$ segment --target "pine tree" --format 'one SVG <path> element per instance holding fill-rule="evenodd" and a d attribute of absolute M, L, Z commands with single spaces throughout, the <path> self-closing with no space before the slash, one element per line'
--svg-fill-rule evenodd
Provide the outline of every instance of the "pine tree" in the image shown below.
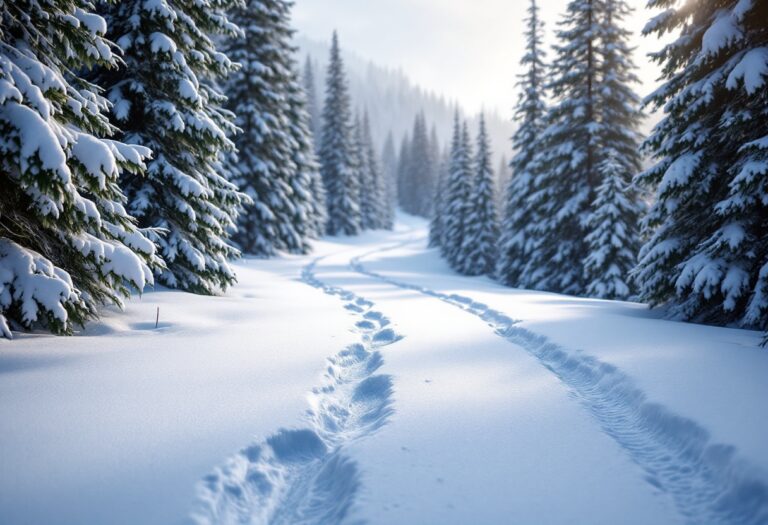
<path fill-rule="evenodd" d="M 558 54 L 554 64 L 554 79 L 549 87 L 558 101 L 548 112 L 546 130 L 541 133 L 536 145 L 539 151 L 534 161 L 538 165 L 535 172 L 534 191 L 528 202 L 533 202 L 533 231 L 535 247 L 527 258 L 527 267 L 519 282 L 525 287 L 570 294 L 582 294 L 586 288 L 582 265 L 588 254 L 585 225 L 600 182 L 599 166 L 600 162 L 598 135 L 600 130 L 598 112 L 599 61 L 596 29 L 599 15 L 598 0 L 570 0 L 558 34 L 560 42 L 556 49 Z"/>
<path fill-rule="evenodd" d="M 631 285 L 628 277 L 629 271 L 635 263 L 639 247 L 637 231 L 638 217 L 641 211 L 636 192 L 628 183 L 625 159 L 619 159 L 614 150 L 603 162 L 600 168 L 603 181 L 598 190 L 588 225 L 589 233 L 586 239 L 591 251 L 584 264 L 586 277 L 588 283 L 587 292 L 589 296 L 606 299 L 627 299 L 631 294 Z"/>
<path fill-rule="evenodd" d="M 599 167 L 601 183 L 587 223 L 589 252 L 584 269 L 588 295 L 609 299 L 627 299 L 633 292 L 629 275 L 635 264 L 640 245 L 638 227 L 641 212 L 640 197 L 631 179 L 642 169 L 640 150 L 641 138 L 638 130 L 641 118 L 639 97 L 633 92 L 630 85 L 639 81 L 634 73 L 635 66 L 632 61 L 632 50 L 627 43 L 632 34 L 619 25 L 632 12 L 624 0 L 603 0 L 602 15 L 599 20 L 600 49 L 602 58 L 600 86 L 598 91 L 600 118 L 599 142 L 604 160 Z"/>
<path fill-rule="evenodd" d="M 442 247 L 444 242 L 445 236 L 447 189 L 448 179 L 450 172 L 450 150 L 447 155 L 443 156 L 438 163 L 438 168 L 434 200 L 432 214 L 429 231 L 429 247 L 434 248 Z"/>
<path fill-rule="evenodd" d="M 281 250 L 296 253 L 306 253 L 309 249 L 308 239 L 317 235 L 316 228 L 314 196 L 311 187 L 316 168 L 313 158 L 311 137 L 307 127 L 307 116 L 302 85 L 295 71 L 294 48 L 291 43 L 293 32 L 289 25 L 290 3 L 283 0 L 250 0 L 232 12 L 233 22 L 244 28 L 244 33 L 227 41 L 226 51 L 232 59 L 242 64 L 242 68 L 230 76 L 227 86 L 228 108 L 237 115 L 236 125 L 243 131 L 234 138 L 239 154 L 236 165 L 237 177 L 235 181 L 251 201 L 240 216 L 235 240 L 244 251 L 253 255 L 270 256 Z"/>
<path fill-rule="evenodd" d="M 511 175 L 510 164 L 506 156 L 503 154 L 498 164 L 495 188 L 496 206 L 499 211 L 501 220 L 501 212 L 504 208 L 506 203 L 506 192 L 511 180 Z"/>
<path fill-rule="evenodd" d="M 639 182 L 657 192 L 655 202 L 643 224 L 650 239 L 642 249 L 640 262 L 635 272 L 641 297 L 653 305 L 669 305 L 671 314 L 690 320 L 768 328 L 768 177 L 768 63 L 767 2 L 727 0 L 720 2 L 692 1 L 679 8 L 669 1 L 654 0 L 650 6 L 666 9 L 646 26 L 646 34 L 680 31 L 677 39 L 654 56 L 663 67 L 665 83 L 650 97 L 654 106 L 667 112 L 645 145 L 656 157 L 656 164 L 638 178 Z"/>
<path fill-rule="evenodd" d="M 394 139 L 391 132 L 387 136 L 382 154 L 382 171 L 384 182 L 384 220 L 383 225 L 384 229 L 392 229 L 394 226 L 394 213 L 396 205 L 397 192 L 396 188 L 397 170 L 398 161 L 394 143 Z"/>
<path fill-rule="evenodd" d="M 327 78 L 326 98 L 323 114 L 323 129 L 320 152 L 321 171 L 327 194 L 328 230 L 329 235 L 358 235 L 361 229 L 360 190 L 359 170 L 357 169 L 354 150 L 352 118 L 347 83 L 344 72 L 337 34 L 334 32 Z"/>
<path fill-rule="evenodd" d="M 374 177 L 376 177 L 370 164 L 371 159 L 368 153 L 365 124 L 359 115 L 355 116 L 354 135 L 354 153 L 360 184 L 360 202 L 361 228 L 367 230 L 376 228 L 375 208 L 376 190 Z"/>
<path fill-rule="evenodd" d="M 307 111 L 309 115 L 309 128 L 312 134 L 314 144 L 319 145 L 320 139 L 322 132 L 320 109 L 317 94 L 317 87 L 314 71 L 314 67 L 310 56 L 308 55 L 305 62 L 303 76 L 304 89 L 306 94 L 307 106 Z"/>
<path fill-rule="evenodd" d="M 292 67 L 292 82 L 287 83 L 288 115 L 289 130 L 294 143 L 292 160 L 295 168 L 295 176 L 291 178 L 292 188 L 295 196 L 293 201 L 296 206 L 293 222 L 300 234 L 316 239 L 325 234 L 327 221 L 326 194 L 319 168 L 313 136 L 310 126 L 310 115 L 308 109 L 307 96 L 301 85 L 298 72 Z M 292 46 L 289 51 L 291 57 L 297 50 Z"/>
<path fill-rule="evenodd" d="M 534 174 L 531 169 L 538 142 L 543 128 L 546 110 L 544 100 L 544 80 L 545 72 L 543 44 L 543 24 L 540 19 L 536 0 L 531 0 L 528 10 L 526 38 L 526 53 L 520 62 L 524 72 L 520 77 L 518 84 L 520 92 L 515 114 L 520 124 L 513 138 L 513 144 L 516 154 L 511 164 L 512 175 L 506 188 L 504 199 L 505 203 L 502 220 L 499 259 L 497 275 L 501 282 L 510 286 L 519 286 L 531 248 L 532 237 L 530 229 L 535 220 L 530 199 L 533 192 Z"/>
<path fill-rule="evenodd" d="M 387 183 L 382 172 L 380 163 L 376 153 L 373 140 L 368 112 L 365 112 L 363 120 L 363 131 L 364 153 L 366 160 L 366 167 L 370 172 L 365 178 L 371 182 L 370 201 L 371 216 L 369 221 L 371 229 L 391 229 L 388 218 L 387 187 Z"/>
<path fill-rule="evenodd" d="M 410 194 L 406 191 L 406 187 L 409 176 L 411 165 L 411 139 L 407 132 L 402 139 L 398 155 L 398 163 L 396 181 L 396 194 L 397 198 L 396 203 L 402 207 L 402 203 L 409 198 Z"/>
<path fill-rule="evenodd" d="M 404 171 L 402 175 L 400 193 L 401 197 L 400 204 L 405 212 L 424 217 L 430 216 L 432 195 L 434 189 L 433 178 L 434 174 L 433 161 L 433 151 L 428 132 L 426 120 L 423 112 L 416 116 L 414 123 L 413 132 Z"/>
<path fill-rule="evenodd" d="M 494 173 L 491 167 L 492 155 L 484 117 L 481 115 L 477 143 L 478 151 L 473 165 L 474 171 L 473 182 L 465 220 L 464 233 L 461 249 L 462 271 L 468 275 L 489 275 L 494 272 L 497 254 L 498 230 L 498 219 L 494 192 L 495 180 Z"/>
<path fill-rule="evenodd" d="M 140 231 L 124 208 L 125 198 L 117 182 L 122 172 L 142 173 L 149 151 L 139 146 L 130 146 L 107 138 L 115 132 L 105 113 L 109 105 L 94 86 L 73 75 L 93 67 L 116 68 L 119 60 L 113 53 L 114 45 L 105 38 L 105 20 L 93 13 L 93 5 L 89 1 L 45 2 L 17 1 L 0 3 L 0 202 L 0 337 L 12 338 L 11 329 L 41 327 L 63 335 L 97 315 L 97 307 L 106 303 L 121 304 L 121 298 L 152 283 L 152 267 L 163 268 L 155 253 L 155 245 Z"/>
<path fill-rule="evenodd" d="M 157 239 L 168 268 L 157 276 L 164 285 L 210 295 L 232 284 L 236 277 L 228 261 L 239 253 L 227 240 L 244 198 L 221 173 L 221 158 L 234 147 L 229 138 L 235 131 L 233 116 L 222 108 L 224 97 L 213 84 L 234 71 L 233 63 L 217 49 L 213 38 L 236 35 L 237 29 L 225 16 L 235 0 L 203 0 L 193 3 L 158 3 L 141 0 L 124 0 L 104 5 L 110 37 L 122 48 L 124 66 L 118 69 L 103 69 L 94 78 L 112 103 L 111 119 L 122 131 L 119 137 L 127 142 L 144 145 L 153 151 L 152 160 L 148 162 L 147 177 L 124 177 L 122 183 L 129 200 L 129 212 L 138 218 L 141 226 L 164 229 L 166 233 Z"/>
<path fill-rule="evenodd" d="M 456 270 L 460 272 L 464 271 L 464 254 L 462 250 L 466 233 L 467 217 L 470 211 L 470 199 L 473 189 L 472 156 L 470 139 L 467 124 L 461 125 L 457 114 L 455 118 L 454 134 L 452 142 L 450 174 L 446 186 L 447 191 L 445 205 L 445 236 L 442 247 L 444 256 L 451 266 Z"/>

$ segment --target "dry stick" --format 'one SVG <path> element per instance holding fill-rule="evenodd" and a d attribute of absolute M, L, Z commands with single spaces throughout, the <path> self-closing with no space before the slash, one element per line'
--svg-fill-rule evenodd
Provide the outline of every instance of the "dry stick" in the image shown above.
<path fill-rule="evenodd" d="M 160 309 L 161 308 L 157 307 L 156 318 L 156 322 L 155 329 L 157 329 L 159 325 L 159 313 Z"/>

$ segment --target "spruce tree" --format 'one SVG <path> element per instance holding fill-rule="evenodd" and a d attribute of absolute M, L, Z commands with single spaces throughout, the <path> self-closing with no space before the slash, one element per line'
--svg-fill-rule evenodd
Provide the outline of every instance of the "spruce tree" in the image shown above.
<path fill-rule="evenodd" d="M 547 127 L 539 136 L 536 145 L 539 152 L 531 163 L 537 163 L 533 193 L 529 198 L 535 208 L 531 212 L 535 248 L 525 257 L 527 268 L 519 280 L 524 287 L 570 294 L 582 294 L 586 288 L 583 263 L 588 254 L 585 225 L 600 182 L 599 118 L 598 111 L 599 63 L 597 34 L 596 29 L 599 15 L 598 0 L 570 0 L 558 34 L 557 58 L 554 63 L 554 79 L 549 86 L 557 101 L 547 114 Z"/>
<path fill-rule="evenodd" d="M 360 203 L 361 229 L 367 230 L 376 228 L 375 209 L 376 190 L 373 170 L 370 165 L 371 159 L 367 151 L 367 146 L 365 124 L 359 114 L 355 116 L 353 148 L 360 184 Z"/>
<path fill-rule="evenodd" d="M 588 225 L 589 233 L 586 240 L 590 248 L 584 267 L 588 284 L 586 292 L 588 296 L 606 299 L 626 299 L 630 297 L 632 289 L 629 277 L 629 272 L 635 263 L 639 247 L 637 229 L 638 219 L 641 209 L 638 200 L 637 193 L 627 180 L 626 161 L 617 157 L 614 150 L 603 162 L 600 168 L 603 182 L 599 188 Z"/>
<path fill-rule="evenodd" d="M 447 157 L 441 158 L 438 167 L 432 214 L 429 231 L 429 247 L 434 248 L 442 247 L 445 236 L 446 210 L 447 190 L 447 182 L 450 170 L 450 151 Z"/>
<path fill-rule="evenodd" d="M 371 126 L 368 112 L 365 112 L 363 120 L 363 132 L 364 154 L 366 158 L 366 167 L 370 172 L 365 178 L 371 182 L 370 201 L 370 211 L 371 215 L 369 221 L 371 229 L 391 229 L 388 218 L 387 185 L 375 148 L 371 131 Z"/>
<path fill-rule="evenodd" d="M 465 220 L 464 233 L 461 250 L 462 270 L 466 275 L 490 275 L 494 272 L 497 254 L 498 230 L 498 218 L 495 203 L 495 179 L 493 170 L 491 166 L 492 156 L 484 118 L 481 114 L 477 144 L 477 155 L 473 164 L 474 173 L 472 186 Z"/>
<path fill-rule="evenodd" d="M 496 206 L 501 218 L 501 212 L 504 208 L 506 203 L 506 192 L 511 180 L 511 173 L 509 159 L 503 154 L 498 165 L 496 177 L 495 191 L 496 201 Z"/>
<path fill-rule="evenodd" d="M 396 205 L 397 192 L 396 188 L 397 168 L 398 161 L 395 149 L 394 139 L 391 132 L 387 136 L 382 154 L 382 171 L 384 183 L 384 218 L 383 227 L 391 230 L 394 226 L 394 213 Z"/>
<path fill-rule="evenodd" d="M 467 217 L 470 211 L 470 199 L 473 189 L 472 156 L 471 145 L 468 128 L 466 122 L 462 125 L 457 114 L 455 118 L 454 133 L 452 142 L 450 172 L 446 186 L 445 209 L 445 235 L 442 247 L 442 252 L 451 267 L 460 272 L 464 270 L 464 255 L 463 248 L 466 231 Z"/>
<path fill-rule="evenodd" d="M 539 17 L 539 10 L 536 0 L 531 0 L 528 9 L 526 40 L 526 52 L 521 61 L 521 66 L 524 70 L 519 79 L 518 88 L 520 92 L 515 113 L 520 124 L 513 138 L 513 147 L 516 153 L 511 164 L 512 174 L 505 191 L 497 276 L 502 283 L 511 286 L 519 286 L 531 248 L 532 237 L 530 229 L 535 220 L 531 198 L 533 191 L 534 174 L 531 169 L 537 146 L 543 128 L 546 109 L 544 87 L 545 72 L 543 42 L 543 24 Z"/>
<path fill-rule="evenodd" d="M 313 141 L 317 146 L 319 144 L 322 131 L 320 109 L 317 94 L 317 82 L 315 78 L 314 67 L 310 56 L 308 55 L 305 61 L 303 76 L 304 89 L 306 94 L 307 106 L 307 111 L 309 115 L 309 128 L 313 137 Z"/>
<path fill-rule="evenodd" d="M 247 204 L 238 221 L 238 230 L 234 238 L 243 251 L 257 256 L 272 256 L 278 251 L 305 253 L 309 250 L 308 238 L 316 236 L 314 196 L 311 187 L 316 168 L 313 158 L 311 137 L 307 127 L 306 104 L 300 80 L 295 72 L 294 49 L 291 43 L 293 33 L 289 21 L 291 3 L 281 0 L 249 0 L 232 12 L 232 20 L 245 31 L 228 41 L 225 48 L 230 58 L 242 64 L 242 68 L 231 75 L 227 84 L 228 108 L 237 115 L 236 124 L 242 130 L 235 138 L 238 154 L 235 181 L 252 202 Z"/>
<path fill-rule="evenodd" d="M 412 137 L 407 158 L 408 162 L 402 175 L 400 192 L 401 198 L 400 203 L 404 211 L 419 216 L 430 217 L 433 186 L 433 150 L 430 140 L 425 116 L 423 112 L 415 117 Z"/>
<path fill-rule="evenodd" d="M 134 289 L 140 291 L 153 280 L 151 267 L 162 268 L 153 243 L 138 228 L 124 207 L 125 198 L 118 184 L 121 173 L 142 174 L 149 151 L 141 146 L 130 146 L 107 138 L 115 133 L 106 116 L 108 104 L 96 87 L 73 74 L 95 67 L 116 68 L 120 62 L 113 53 L 114 45 L 105 38 L 106 20 L 93 13 L 93 5 L 88 1 L 48 2 L 17 1 L 0 3 L 0 189 L 0 337 L 12 338 L 11 329 L 41 327 L 59 334 L 71 334 L 74 327 L 97 315 L 97 308 L 104 303 L 118 303 Z"/>
<path fill-rule="evenodd" d="M 356 164 L 350 101 L 337 34 L 334 32 L 327 76 L 326 99 L 323 111 L 323 129 L 320 152 L 321 171 L 327 194 L 328 231 L 329 235 L 358 235 L 361 229 L 360 190 L 359 171 Z"/>
<path fill-rule="evenodd" d="M 654 56 L 663 67 L 665 82 L 650 98 L 653 107 L 665 109 L 665 115 L 645 144 L 656 159 L 655 165 L 638 177 L 639 182 L 657 193 L 654 204 L 644 223 L 645 232 L 650 238 L 642 250 L 640 263 L 635 272 L 641 298 L 653 305 L 669 305 L 671 314 L 689 320 L 719 323 L 739 323 L 744 326 L 768 328 L 768 177 L 768 61 L 767 2 L 727 0 L 716 3 L 698 0 L 679 7 L 668 1 L 654 0 L 651 5 L 665 10 L 646 26 L 646 34 L 678 32 L 678 38 Z"/>
<path fill-rule="evenodd" d="M 224 97 L 213 83 L 233 72 L 233 63 L 217 49 L 213 40 L 222 36 L 234 36 L 238 30 L 227 18 L 226 11 L 234 5 L 234 0 L 203 0 L 193 3 L 163 3 L 138 0 L 103 4 L 110 36 L 122 49 L 124 65 L 117 69 L 102 69 L 94 78 L 112 103 L 111 119 L 121 130 L 119 137 L 127 142 L 144 145 L 154 151 L 145 177 L 125 176 L 121 182 L 129 199 L 128 208 L 142 226 L 163 229 L 165 234 L 156 238 L 168 268 L 158 274 L 159 281 L 166 285 L 199 293 L 211 294 L 232 284 L 236 277 L 228 261 L 239 253 L 227 240 L 244 198 L 221 172 L 221 157 L 235 148 L 229 138 L 235 131 L 233 116 L 222 108 Z"/>
<path fill-rule="evenodd" d="M 291 178 L 292 188 L 296 196 L 293 200 L 296 207 L 293 221 L 298 231 L 302 234 L 315 239 L 325 234 L 327 221 L 326 194 L 319 168 L 313 136 L 310 127 L 310 115 L 308 110 L 307 95 L 300 83 L 298 72 L 292 68 L 292 76 L 294 80 L 287 85 L 288 110 L 287 119 L 291 136 L 294 142 L 292 159 L 295 170 L 295 176 Z M 290 48 L 290 54 L 295 53 L 295 48 Z"/>
<path fill-rule="evenodd" d="M 406 191 L 406 187 L 409 176 L 411 165 L 411 141 L 410 136 L 407 132 L 402 139 L 398 155 L 398 160 L 396 182 L 396 202 L 405 212 L 405 208 L 402 207 L 402 203 L 410 197 L 410 194 Z"/>
<path fill-rule="evenodd" d="M 631 33 L 620 26 L 621 22 L 632 12 L 624 0 L 603 0 L 599 28 L 601 57 L 599 99 L 600 124 L 599 139 L 603 160 L 599 168 L 601 183 L 587 223 L 589 254 L 584 266 L 587 295 L 609 299 L 627 299 L 633 292 L 629 275 L 635 264 L 640 245 L 638 229 L 642 209 L 638 192 L 631 180 L 643 167 L 640 152 L 641 139 L 638 130 L 641 121 L 640 100 L 629 86 L 639 81 L 635 75 L 631 49 L 628 44 Z"/>

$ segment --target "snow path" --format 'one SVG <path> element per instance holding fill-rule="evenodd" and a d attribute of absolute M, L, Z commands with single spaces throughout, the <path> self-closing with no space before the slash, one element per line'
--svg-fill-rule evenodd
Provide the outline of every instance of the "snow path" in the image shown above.
<path fill-rule="evenodd" d="M 414 291 L 450 304 L 485 321 L 497 335 L 524 349 L 555 375 L 592 414 L 605 432 L 621 446 L 635 463 L 645 471 L 648 483 L 670 496 L 686 522 L 698 524 L 735 524 L 744 525 L 768 523 L 768 482 L 750 465 L 735 454 L 735 448 L 727 444 L 713 443 L 708 432 L 694 421 L 673 413 L 663 406 L 652 402 L 622 371 L 583 352 L 562 347 L 542 336 L 520 326 L 520 322 L 467 296 L 441 293 L 419 285 L 403 282 L 366 269 L 361 262 L 365 257 L 416 242 L 411 240 L 366 253 L 350 260 L 350 268 L 358 273 L 405 290 Z"/>
<path fill-rule="evenodd" d="M 323 386 L 314 389 L 310 395 L 309 427 L 295 430 L 282 429 L 262 442 L 244 449 L 200 483 L 198 505 L 191 518 L 198 524 L 233 524 L 237 523 L 302 524 L 341 523 L 348 514 L 360 485 L 360 476 L 357 465 L 344 451 L 345 445 L 373 433 L 384 425 L 392 414 L 392 377 L 376 373 L 384 363 L 380 349 L 402 339 L 389 325 L 390 321 L 380 312 L 373 309 L 373 303 L 342 288 L 327 285 L 316 277 L 314 270 L 320 258 L 307 265 L 302 272 L 302 282 L 344 301 L 344 308 L 356 316 L 355 330 L 359 335 L 359 340 L 329 359 Z"/>

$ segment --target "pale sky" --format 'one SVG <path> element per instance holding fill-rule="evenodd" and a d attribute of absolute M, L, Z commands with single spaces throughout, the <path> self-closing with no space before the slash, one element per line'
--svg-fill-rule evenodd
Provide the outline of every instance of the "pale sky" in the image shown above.
<path fill-rule="evenodd" d="M 468 111 L 497 110 L 503 116 L 510 116 L 516 97 L 514 85 L 524 45 L 524 21 L 528 0 L 296 0 L 294 11 L 294 25 L 307 38 L 328 41 L 334 28 L 339 31 L 342 47 L 379 65 L 402 70 L 418 85 L 457 101 Z M 637 49 L 635 58 L 643 84 L 637 90 L 642 97 L 653 91 L 659 71 L 646 57 L 647 52 L 659 49 L 660 43 L 653 37 L 640 37 L 639 32 L 653 13 L 641 8 L 646 4 L 646 0 L 629 0 L 639 7 L 627 25 L 636 35 L 632 43 Z M 569 0 L 544 0 L 540 2 L 548 43 L 554 42 L 554 29 Z"/>

